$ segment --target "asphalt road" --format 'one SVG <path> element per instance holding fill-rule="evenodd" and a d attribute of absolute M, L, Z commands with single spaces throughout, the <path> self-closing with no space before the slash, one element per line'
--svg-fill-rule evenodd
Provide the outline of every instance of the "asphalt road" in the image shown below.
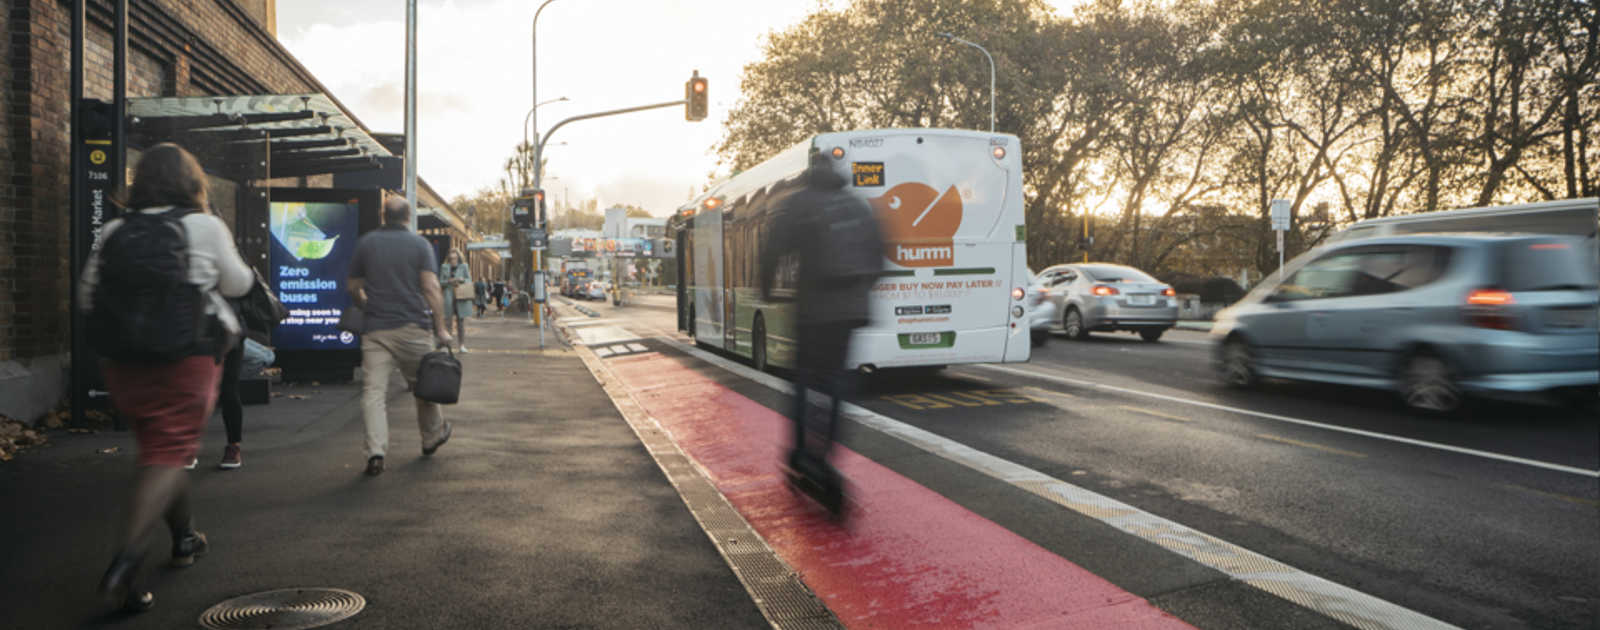
<path fill-rule="evenodd" d="M 1056 337 L 1026 364 L 952 367 L 941 372 L 880 373 L 865 384 L 855 401 L 872 411 L 1127 503 L 1373 596 L 1462 627 L 1594 628 L 1600 616 L 1600 487 L 1600 416 L 1594 409 L 1480 402 L 1465 419 L 1412 416 L 1384 392 L 1273 381 L 1251 392 L 1222 388 L 1211 375 L 1205 334 L 1173 330 L 1161 342 L 1147 343 L 1130 334 L 1102 334 L 1080 343 Z M 600 315 L 644 334 L 675 335 L 670 299 L 648 296 L 623 309 L 590 303 Z M 983 514 L 1000 523 L 1040 520 L 1038 504 L 996 505 L 984 503 Z M 927 482 L 949 497 L 967 490 Z"/>

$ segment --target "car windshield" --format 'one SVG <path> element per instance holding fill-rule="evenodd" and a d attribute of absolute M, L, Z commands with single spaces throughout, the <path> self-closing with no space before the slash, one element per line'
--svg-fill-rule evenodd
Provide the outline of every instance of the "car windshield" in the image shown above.
<path fill-rule="evenodd" d="M 1087 265 L 1078 267 L 1094 281 L 1115 283 L 1120 282 L 1141 282 L 1154 283 L 1159 281 L 1141 271 L 1130 267 L 1115 265 Z"/>
<path fill-rule="evenodd" d="M 1586 242 L 1575 239 L 1542 239 L 1506 243 L 1501 248 L 1501 287 L 1509 291 L 1571 290 L 1594 290 L 1597 286 L 1597 273 L 1582 249 Z"/>

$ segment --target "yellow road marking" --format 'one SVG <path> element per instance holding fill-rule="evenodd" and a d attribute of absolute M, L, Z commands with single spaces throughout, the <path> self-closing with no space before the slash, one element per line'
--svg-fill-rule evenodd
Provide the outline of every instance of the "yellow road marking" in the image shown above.
<path fill-rule="evenodd" d="M 1600 506 L 1600 501 L 1544 491 L 1509 483 L 1497 483 L 1501 487 L 1540 495 L 1575 504 L 1590 506 Z"/>
<path fill-rule="evenodd" d="M 1186 423 L 1193 422 L 1190 419 L 1132 406 L 1121 405 L 1119 408 L 1155 417 L 1177 422 Z"/>
<path fill-rule="evenodd" d="M 1324 446 L 1318 444 L 1291 439 L 1264 433 L 1255 436 L 1262 439 L 1293 445 L 1356 458 L 1365 458 L 1366 454 Z"/>

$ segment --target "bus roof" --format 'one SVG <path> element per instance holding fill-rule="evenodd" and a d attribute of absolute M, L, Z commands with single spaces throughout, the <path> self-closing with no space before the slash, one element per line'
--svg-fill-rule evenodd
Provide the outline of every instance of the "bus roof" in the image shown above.
<path fill-rule="evenodd" d="M 791 146 L 748 170 L 737 173 L 719 182 L 678 209 L 680 216 L 698 213 L 707 198 L 716 197 L 725 202 L 733 202 L 746 195 L 753 195 L 787 181 L 800 177 L 808 165 L 809 155 L 813 149 L 830 149 L 835 146 L 848 148 L 851 140 L 892 135 L 931 135 L 964 137 L 976 139 L 1003 138 L 1013 143 L 1017 140 L 1014 134 L 943 128 L 880 128 L 819 133 Z"/>

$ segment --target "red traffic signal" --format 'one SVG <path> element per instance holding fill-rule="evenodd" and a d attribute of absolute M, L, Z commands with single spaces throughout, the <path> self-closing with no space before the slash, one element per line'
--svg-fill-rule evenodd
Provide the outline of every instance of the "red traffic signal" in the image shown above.
<path fill-rule="evenodd" d="M 690 80 L 685 83 L 685 99 L 686 103 L 685 118 L 689 121 L 697 121 L 704 120 L 708 114 L 708 82 L 706 78 L 699 76 L 697 69 Z"/>

